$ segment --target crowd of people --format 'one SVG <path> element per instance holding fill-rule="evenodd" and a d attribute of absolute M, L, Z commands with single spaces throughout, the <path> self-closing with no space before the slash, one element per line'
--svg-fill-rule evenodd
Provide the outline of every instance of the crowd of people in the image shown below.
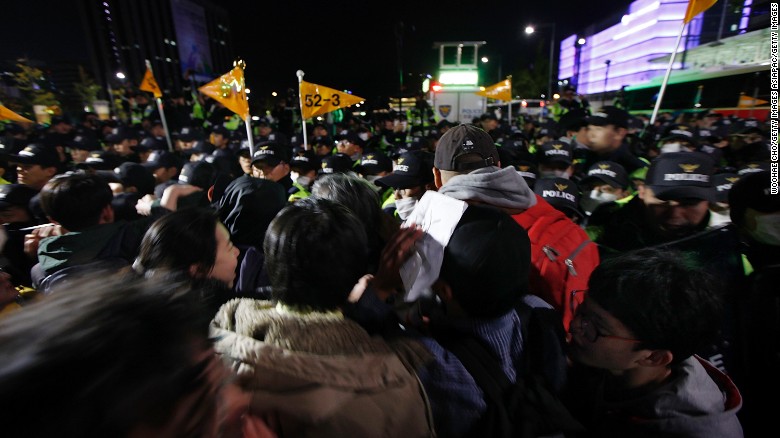
<path fill-rule="evenodd" d="M 6 436 L 382 436 L 471 437 L 494 433 L 497 398 L 465 353 L 494 364 L 510 386 L 529 378 L 528 357 L 539 360 L 544 389 L 573 419 L 556 428 L 528 414 L 509 418 L 540 435 L 736 437 L 763 431 L 772 417 L 768 399 L 778 391 L 780 316 L 780 196 L 772 195 L 767 122 L 708 110 L 660 115 L 655 122 L 612 105 L 594 109 L 577 101 L 559 104 L 550 119 L 522 114 L 510 121 L 488 112 L 466 124 L 437 121 L 423 100 L 405 113 L 386 111 L 365 117 L 348 115 L 338 124 L 316 119 L 297 129 L 268 113 L 252 124 L 252 142 L 241 122 L 215 101 L 204 114 L 183 106 L 166 132 L 153 104 L 140 93 L 127 120 L 100 120 L 92 112 L 34 127 L 6 123 L 0 137 L 0 285 L 0 402 Z M 545 316 L 545 329 L 528 331 L 529 314 L 518 310 L 521 304 Z"/>

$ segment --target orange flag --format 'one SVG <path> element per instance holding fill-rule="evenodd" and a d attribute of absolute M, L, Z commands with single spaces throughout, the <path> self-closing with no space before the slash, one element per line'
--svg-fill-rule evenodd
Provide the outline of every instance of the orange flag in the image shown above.
<path fill-rule="evenodd" d="M 715 4 L 718 0 L 689 0 L 689 1 L 684 19 L 684 23 L 687 24 L 688 23 L 699 14 L 703 12 Z"/>
<path fill-rule="evenodd" d="M 22 123 L 27 123 L 32 124 L 36 122 L 34 122 L 12 111 L 6 107 L 0 104 L 0 120 L 9 120 Z"/>
<path fill-rule="evenodd" d="M 216 79 L 197 89 L 202 93 L 216 100 L 245 120 L 249 117 L 249 108 L 245 90 L 245 82 L 243 69 L 239 66 L 235 66 L 232 70 Z"/>
<path fill-rule="evenodd" d="M 365 99 L 351 94 L 339 91 L 335 89 L 312 83 L 300 81 L 300 91 L 302 103 L 302 117 L 306 119 L 353 105 L 364 101 Z"/>
<path fill-rule="evenodd" d="M 148 65 L 143 79 L 139 87 L 140 90 L 150 92 L 153 94 L 155 98 L 159 98 L 163 96 L 160 88 L 157 83 L 149 66 Z"/>
<path fill-rule="evenodd" d="M 755 99 L 749 96 L 742 94 L 739 99 L 738 105 L 737 106 L 741 108 L 747 108 L 760 105 L 769 103 L 768 101 L 760 99 L 755 98 Z"/>
<path fill-rule="evenodd" d="M 500 82 L 485 88 L 483 91 L 476 92 L 475 94 L 499 100 L 508 101 L 512 101 L 511 90 L 511 77 Z"/>

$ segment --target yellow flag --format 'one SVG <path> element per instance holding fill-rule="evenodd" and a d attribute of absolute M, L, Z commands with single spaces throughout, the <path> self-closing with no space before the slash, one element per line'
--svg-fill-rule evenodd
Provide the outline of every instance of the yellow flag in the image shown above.
<path fill-rule="evenodd" d="M 200 92 L 216 100 L 245 120 L 249 117 L 249 109 L 245 89 L 245 82 L 243 69 L 239 65 L 227 73 L 199 88 Z"/>
<path fill-rule="evenodd" d="M 684 23 L 687 24 L 688 23 L 699 14 L 703 12 L 715 4 L 718 0 L 689 0 L 689 1 L 684 19 Z"/>
<path fill-rule="evenodd" d="M 511 90 L 511 79 L 509 78 L 500 82 L 485 88 L 483 91 L 476 92 L 475 94 L 499 100 L 508 101 L 512 101 Z"/>
<path fill-rule="evenodd" d="M 144 76 L 144 77 L 139 87 L 140 90 L 150 92 L 154 95 L 155 98 L 159 98 L 162 97 L 162 93 L 152 73 L 151 69 L 148 66 Z"/>
<path fill-rule="evenodd" d="M 750 97 L 743 94 L 744 95 L 740 95 L 739 101 L 737 106 L 741 108 L 751 107 L 769 103 L 768 101 L 760 99 Z"/>
<path fill-rule="evenodd" d="M 306 119 L 350 106 L 365 100 L 364 98 L 356 96 L 317 84 L 301 81 L 300 86 L 300 91 L 302 102 L 302 117 Z"/>
<path fill-rule="evenodd" d="M 0 120 L 9 120 L 22 123 L 28 123 L 32 124 L 36 122 L 34 122 L 12 111 L 6 107 L 0 104 Z"/>

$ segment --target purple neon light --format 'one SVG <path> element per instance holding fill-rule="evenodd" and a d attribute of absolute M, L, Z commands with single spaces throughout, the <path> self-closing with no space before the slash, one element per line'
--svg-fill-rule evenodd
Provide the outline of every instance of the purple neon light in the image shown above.
<path fill-rule="evenodd" d="M 580 56 L 578 88 L 586 93 L 603 92 L 606 70 L 604 61 L 611 60 L 607 85 L 607 91 L 649 80 L 663 73 L 666 69 L 667 63 L 651 63 L 650 60 L 669 55 L 673 49 L 688 2 L 676 0 L 660 0 L 658 8 L 647 10 L 635 18 L 628 20 L 629 25 L 625 25 L 620 22 L 597 34 L 588 36 L 588 44 L 582 48 Z M 559 78 L 572 77 L 575 70 L 573 45 L 577 35 L 572 35 L 563 40 L 569 44 L 561 44 L 559 71 Z M 698 37 L 701 32 L 701 20 L 694 20 L 684 32 L 692 37 L 688 49 L 698 45 Z M 633 13 L 652 6 L 656 0 L 638 0 L 630 5 L 629 10 Z M 636 26 L 645 27 L 632 33 L 629 29 Z M 680 69 L 680 63 L 676 61 L 673 68 Z M 680 47 L 677 52 L 685 49 Z"/>

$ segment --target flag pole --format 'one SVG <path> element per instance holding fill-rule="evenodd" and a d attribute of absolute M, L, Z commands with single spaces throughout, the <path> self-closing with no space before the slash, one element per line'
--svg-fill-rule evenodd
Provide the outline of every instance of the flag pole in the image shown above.
<path fill-rule="evenodd" d="M 170 153 L 174 151 L 167 124 L 166 118 L 164 112 L 162 103 L 161 98 L 155 96 L 155 99 L 165 133 L 166 140 L 168 147 Z M 151 63 L 147 58 L 145 62 L 147 69 L 153 74 Z"/>
<path fill-rule="evenodd" d="M 244 120 L 247 134 L 247 138 L 249 146 L 250 156 L 250 161 L 254 154 L 255 151 L 254 146 L 254 141 L 252 133 L 251 124 L 251 115 L 249 110 L 248 97 L 246 94 L 246 78 L 243 72 L 246 67 L 246 63 L 242 58 L 238 58 L 233 63 L 234 67 L 239 67 L 242 72 L 243 83 L 241 85 L 243 88 L 242 92 L 247 105 L 247 114 Z"/>
<path fill-rule="evenodd" d="M 508 102 L 508 123 L 510 127 L 512 124 L 512 98 L 511 93 L 512 95 L 511 83 L 512 75 L 508 75 L 507 78 L 509 82 L 509 88 L 510 98 Z"/>
<path fill-rule="evenodd" d="M 305 73 L 301 70 L 297 70 L 296 75 L 298 77 L 299 89 L 299 103 L 301 111 L 302 132 L 303 138 L 303 143 L 304 149 L 308 150 L 309 148 L 307 137 L 306 121 L 303 115 L 303 101 L 301 93 L 301 86 L 303 77 Z"/>
<path fill-rule="evenodd" d="M 679 46 L 685 27 L 687 23 L 683 22 L 671 55 L 670 59 L 659 93 L 649 124 L 649 126 L 654 125 L 665 91 L 671 72 L 675 58 L 678 46 Z"/>

